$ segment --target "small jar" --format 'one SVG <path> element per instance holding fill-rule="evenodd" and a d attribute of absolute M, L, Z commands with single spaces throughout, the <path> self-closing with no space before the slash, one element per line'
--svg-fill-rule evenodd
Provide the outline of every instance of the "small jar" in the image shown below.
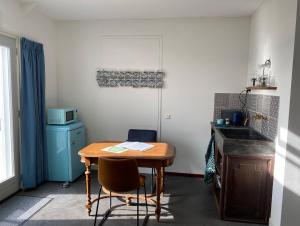
<path fill-rule="evenodd" d="M 230 125 L 230 119 L 228 118 L 225 119 L 225 124 L 228 125 Z"/>

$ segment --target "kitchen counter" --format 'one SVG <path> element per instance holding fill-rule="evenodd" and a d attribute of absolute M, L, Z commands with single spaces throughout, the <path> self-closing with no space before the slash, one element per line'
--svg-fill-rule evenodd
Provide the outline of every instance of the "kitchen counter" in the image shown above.
<path fill-rule="evenodd" d="M 219 127 L 212 123 L 211 125 L 213 130 L 215 134 L 215 141 L 220 151 L 225 155 L 255 155 L 259 154 L 264 155 L 274 155 L 275 151 L 275 147 L 274 142 L 267 138 L 264 139 L 266 140 L 257 140 L 237 139 L 233 139 L 225 137 L 223 133 L 222 133 L 220 129 L 241 129 L 243 128 L 252 130 L 251 128 L 247 127 L 235 127 L 231 126 L 227 127 Z"/>
<path fill-rule="evenodd" d="M 217 209 L 221 218 L 230 221 L 238 221 L 263 224 L 268 224 L 270 215 L 272 191 L 275 146 L 272 141 L 249 127 L 218 127 L 212 124 L 212 131 L 215 135 L 215 167 L 216 171 L 213 182 L 213 193 L 215 198 Z"/>

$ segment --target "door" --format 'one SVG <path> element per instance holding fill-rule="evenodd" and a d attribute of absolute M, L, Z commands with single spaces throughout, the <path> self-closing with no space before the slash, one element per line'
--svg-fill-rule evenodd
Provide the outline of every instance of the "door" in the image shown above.
<path fill-rule="evenodd" d="M 16 44 L 16 39 L 5 36 L 0 34 L 0 201 L 17 191 L 19 188 L 19 157 L 18 148 L 19 144 L 18 133 L 18 98 L 17 67 Z"/>
<path fill-rule="evenodd" d="M 70 98 L 68 90 L 63 90 L 62 96 L 64 96 L 62 104 L 69 105 L 78 105 L 79 101 L 81 106 L 78 106 L 82 112 L 83 120 L 89 130 L 89 137 L 90 141 L 105 140 L 127 140 L 128 129 L 150 129 L 159 131 L 160 103 L 159 89 L 123 87 L 115 88 L 100 88 L 93 85 L 95 89 L 83 91 L 78 96 L 76 101 L 72 102 L 74 98 Z M 124 71 L 125 70 L 135 70 L 139 71 L 148 70 L 157 70 L 161 69 L 160 61 L 161 53 L 161 37 L 144 36 L 110 35 L 100 37 L 99 43 L 95 43 L 93 52 L 96 53 L 97 62 L 95 66 L 100 68 Z M 93 63 L 93 58 L 89 60 Z"/>

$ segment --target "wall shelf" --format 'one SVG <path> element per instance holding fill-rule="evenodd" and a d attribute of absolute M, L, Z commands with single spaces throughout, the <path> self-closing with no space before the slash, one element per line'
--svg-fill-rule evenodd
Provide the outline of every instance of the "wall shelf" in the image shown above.
<path fill-rule="evenodd" d="M 246 89 L 250 91 L 253 90 L 277 90 L 277 87 L 271 86 L 249 86 L 251 87 L 246 87 Z"/>

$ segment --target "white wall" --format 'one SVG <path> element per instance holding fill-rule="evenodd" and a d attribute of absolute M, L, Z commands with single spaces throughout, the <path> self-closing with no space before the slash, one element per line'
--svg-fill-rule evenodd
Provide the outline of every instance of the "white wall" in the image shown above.
<path fill-rule="evenodd" d="M 59 105 L 74 105 L 78 107 L 81 117 L 87 126 L 89 142 L 104 139 L 125 139 L 128 128 L 159 128 L 160 108 L 160 101 L 162 110 L 161 139 L 175 145 L 177 150 L 177 155 L 175 163 L 168 171 L 173 171 L 187 173 L 204 173 L 204 156 L 210 136 L 210 122 L 213 116 L 214 92 L 240 92 L 244 86 L 247 74 L 249 34 L 249 18 L 218 18 L 200 19 L 126 20 L 89 21 L 81 22 L 59 22 L 57 33 L 57 70 L 59 81 Z M 99 88 L 96 83 L 96 70 L 101 67 L 115 69 L 163 69 L 166 73 L 165 81 L 166 85 L 162 90 L 162 97 L 157 90 L 126 88 Z M 164 114 L 171 114 L 171 119 L 164 119 Z M 153 42 L 148 41 L 147 37 L 154 37 Z M 112 44 L 115 37 L 120 41 Z M 158 47 L 155 40 L 159 42 Z"/>
<path fill-rule="evenodd" d="M 284 174 L 286 150 L 287 138 L 287 131 L 289 119 L 291 85 L 293 62 L 293 58 L 295 35 L 297 0 L 266 0 L 264 3 L 251 18 L 250 33 L 250 40 L 249 63 L 247 84 L 250 84 L 251 74 L 257 70 L 259 64 L 263 64 L 266 60 L 270 58 L 272 62 L 271 70 L 277 81 L 278 91 L 259 92 L 280 96 L 280 101 L 279 120 L 278 124 L 279 134 L 277 141 L 273 191 L 272 208 L 270 224 L 274 226 L 280 225 L 281 221 L 282 201 L 282 196 L 284 180 Z"/>
<path fill-rule="evenodd" d="M 35 40 L 44 44 L 45 59 L 46 67 L 46 102 L 47 106 L 56 106 L 57 102 L 57 90 L 56 67 L 56 51 L 55 53 L 56 45 L 55 41 L 56 37 L 56 29 L 55 22 L 44 16 L 38 13 L 33 10 L 29 10 L 29 5 L 20 5 L 18 1 L 14 0 L 0 0 L 0 31 L 6 32 L 14 34 L 18 36 L 24 36 L 31 39 Z"/>
<path fill-rule="evenodd" d="M 300 205 L 300 146 L 299 148 L 300 140 L 300 119 L 299 121 L 300 110 L 299 93 L 300 79 L 299 75 L 300 71 L 300 67 L 299 63 L 300 59 L 300 20 L 299 22 L 300 14 L 300 5 L 298 5 L 297 19 L 296 36 L 295 42 L 294 61 L 291 94 L 290 111 L 288 132 L 288 140 L 286 157 L 286 161 L 284 182 L 283 199 L 282 214 L 281 225 L 284 226 L 294 225 L 298 225 L 300 221 L 300 216 L 297 210 Z"/>

